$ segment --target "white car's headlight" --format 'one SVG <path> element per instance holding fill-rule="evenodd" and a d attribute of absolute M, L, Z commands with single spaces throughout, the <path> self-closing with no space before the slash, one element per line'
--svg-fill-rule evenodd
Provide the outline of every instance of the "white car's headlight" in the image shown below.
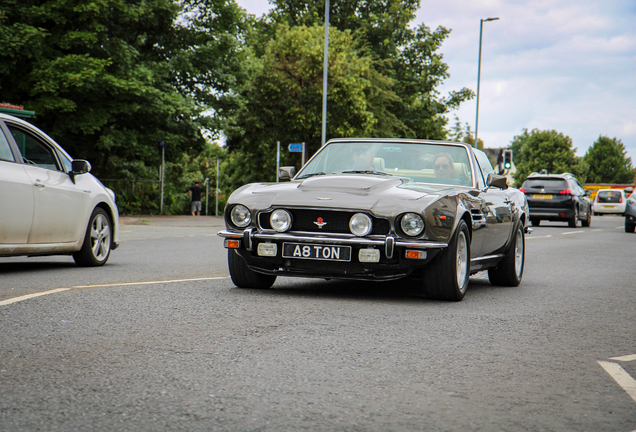
<path fill-rule="evenodd" d="M 424 226 L 424 222 L 421 216 L 417 214 L 413 213 L 406 213 L 401 219 L 400 226 L 405 235 L 412 236 L 417 236 L 423 232 Z"/>
<path fill-rule="evenodd" d="M 240 228 L 247 227 L 251 222 L 251 216 L 250 212 L 248 208 L 244 206 L 239 204 L 234 206 L 231 211 L 230 215 L 231 221 L 234 225 Z"/>
<path fill-rule="evenodd" d="M 281 209 L 276 209 L 278 210 L 273 211 L 270 217 L 270 223 L 273 229 L 279 232 L 284 232 L 290 229 L 292 222 L 292 218 L 289 212 L 285 210 Z"/>
<path fill-rule="evenodd" d="M 370 233 L 372 229 L 372 222 L 369 216 L 361 213 L 355 213 L 351 218 L 349 224 L 350 229 L 353 234 L 357 236 L 364 236 Z"/>

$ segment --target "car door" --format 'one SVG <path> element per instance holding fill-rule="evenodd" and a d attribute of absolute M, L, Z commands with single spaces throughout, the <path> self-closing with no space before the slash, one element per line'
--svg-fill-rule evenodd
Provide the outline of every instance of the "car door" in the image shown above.
<path fill-rule="evenodd" d="M 17 161 L 15 153 L 12 148 L 2 129 L 0 127 L 0 244 L 26 244 L 30 233 L 34 209 L 34 188 L 22 164 Z"/>
<path fill-rule="evenodd" d="M 22 165 L 34 188 L 33 193 L 34 198 L 33 221 L 28 241 L 31 244 L 39 244 L 77 242 L 85 228 L 83 224 L 84 207 L 87 193 L 77 186 L 63 168 L 54 145 L 38 134 L 19 125 L 6 122 L 13 138 L 26 163 Z"/>
<path fill-rule="evenodd" d="M 501 248 L 505 245 L 510 236 L 513 225 L 513 210 L 514 203 L 509 198 L 508 194 L 505 190 L 495 187 L 486 187 L 479 196 L 482 200 L 482 211 L 485 221 L 485 228 L 481 230 L 482 241 L 481 248 L 481 256 L 485 256 L 499 253 Z M 485 181 L 490 173 L 494 174 L 494 170 L 485 153 L 478 151 L 474 151 L 478 164 L 478 166 Z"/>

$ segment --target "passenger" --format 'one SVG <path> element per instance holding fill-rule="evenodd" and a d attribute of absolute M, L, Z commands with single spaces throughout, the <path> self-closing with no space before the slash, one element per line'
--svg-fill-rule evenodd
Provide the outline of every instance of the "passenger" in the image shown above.
<path fill-rule="evenodd" d="M 379 171 L 379 169 L 373 165 L 373 163 L 375 156 L 375 152 L 373 146 L 365 144 L 355 145 L 352 151 L 353 166 L 352 170 L 357 171 Z"/>
<path fill-rule="evenodd" d="M 436 156 L 434 164 L 434 172 L 437 178 L 457 178 L 454 167 L 454 163 L 452 157 L 447 153 L 441 153 Z"/>

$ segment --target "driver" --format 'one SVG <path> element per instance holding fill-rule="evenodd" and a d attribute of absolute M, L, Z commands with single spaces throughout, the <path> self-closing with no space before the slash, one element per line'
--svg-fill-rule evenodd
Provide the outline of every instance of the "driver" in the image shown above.
<path fill-rule="evenodd" d="M 457 178 L 454 167 L 454 163 L 452 157 L 447 153 L 440 153 L 435 157 L 434 168 L 434 173 L 437 178 Z"/>

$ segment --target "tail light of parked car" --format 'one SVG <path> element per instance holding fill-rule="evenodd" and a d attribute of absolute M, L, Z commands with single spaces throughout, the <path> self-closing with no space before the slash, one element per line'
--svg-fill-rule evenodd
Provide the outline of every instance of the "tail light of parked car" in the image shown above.
<path fill-rule="evenodd" d="M 526 190 L 522 188 L 518 189 L 521 190 L 519 191 L 525 194 L 527 194 L 527 190 Z"/>
<path fill-rule="evenodd" d="M 572 195 L 572 193 L 570 189 L 564 189 L 559 192 L 560 195 Z"/>

